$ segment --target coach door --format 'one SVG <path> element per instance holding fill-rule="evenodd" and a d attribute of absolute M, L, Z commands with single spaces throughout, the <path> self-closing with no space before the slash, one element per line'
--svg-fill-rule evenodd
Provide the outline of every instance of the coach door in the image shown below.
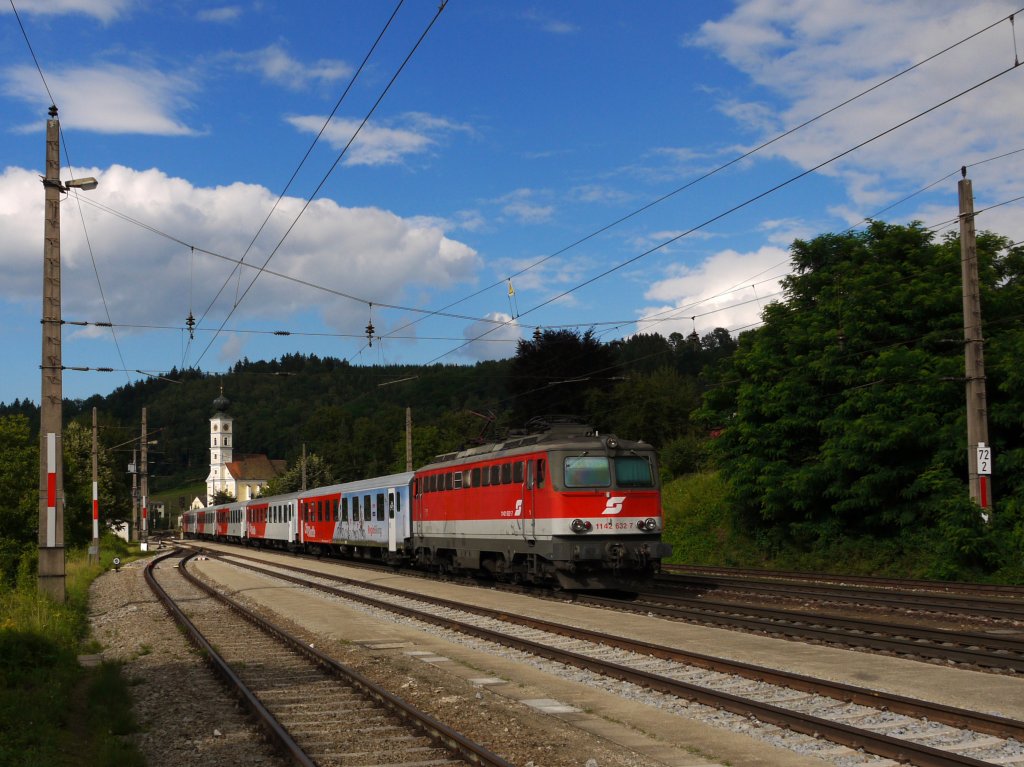
<path fill-rule="evenodd" d="M 395 488 L 388 488 L 387 499 L 387 518 L 388 540 L 388 552 L 395 552 L 397 549 L 397 528 L 399 512 L 400 497 L 396 492 Z"/>

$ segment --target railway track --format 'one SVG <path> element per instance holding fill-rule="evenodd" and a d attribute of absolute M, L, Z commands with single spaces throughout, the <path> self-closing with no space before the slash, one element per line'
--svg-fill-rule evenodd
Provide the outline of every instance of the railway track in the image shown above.
<path fill-rule="evenodd" d="M 804 641 L 819 641 L 913 658 L 969 665 L 988 670 L 1024 673 L 1024 633 L 1017 629 L 1014 635 L 934 629 L 922 626 L 841 617 L 833 614 L 802 612 L 730 602 L 721 602 L 662 594 L 645 594 L 632 601 L 581 594 L 576 600 L 580 603 L 661 616 L 725 628 L 739 629 Z"/>
<path fill-rule="evenodd" d="M 882 591 L 908 591 L 920 594 L 924 592 L 975 597 L 983 595 L 1012 599 L 1024 599 L 1024 586 L 1017 585 L 935 581 L 918 579 L 900 579 L 870 576 L 840 575 L 824 573 L 807 573 L 803 572 L 672 564 L 663 564 L 661 573 L 669 577 L 712 578 L 720 582 L 738 581 L 743 582 L 759 581 L 777 584 L 783 582 L 790 585 L 809 584 L 813 585 L 836 584 L 847 588 L 872 589 Z"/>
<path fill-rule="evenodd" d="M 808 612 L 762 606 L 755 592 L 755 603 L 692 598 L 664 591 L 642 594 L 634 598 L 608 597 L 585 593 L 570 595 L 573 602 L 616 610 L 652 615 L 722 628 L 781 637 L 796 641 L 809 641 L 927 661 L 957 664 L 995 672 L 1024 673 L 1024 604 L 999 602 L 1007 611 L 1000 613 L 1000 620 L 991 624 L 992 632 L 959 631 L 922 625 L 853 618 L 826 611 Z M 563 592 L 490 582 L 490 588 L 560 600 L 567 598 Z M 347 566 L 379 572 L 391 569 L 369 563 L 344 561 Z M 444 580 L 466 585 L 480 585 L 478 580 L 448 576 Z M 432 578 L 437 576 L 410 571 L 410 577 Z M 789 588 L 771 582 L 770 589 Z M 318 558 L 298 555 L 311 561 Z"/>
<path fill-rule="evenodd" d="M 278 563 L 257 567 L 243 555 L 227 554 L 225 560 L 265 575 L 442 627 L 657 692 L 669 699 L 690 701 L 801 733 L 808 737 L 840 744 L 852 753 L 857 750 L 926 767 L 1011 763 L 1022 758 L 1024 723 L 1012 720 L 786 673 L 693 654 L 562 625 L 402 592 L 378 585 L 371 586 L 318 571 Z"/>
<path fill-rule="evenodd" d="M 1002 596 L 993 596 L 992 592 L 978 593 L 918 591 L 907 587 L 880 588 L 857 585 L 831 585 L 813 581 L 796 581 L 729 575 L 715 576 L 693 575 L 661 575 L 656 582 L 659 593 L 686 592 L 728 598 L 733 595 L 748 600 L 763 597 L 786 600 L 813 601 L 831 605 L 875 607 L 890 611 L 935 613 L 945 617 L 952 616 L 1019 622 L 1024 621 L 1024 598 L 1012 598 L 1009 592 L 998 592 Z"/>
<path fill-rule="evenodd" d="M 199 581 L 185 569 L 190 554 L 177 563 L 181 553 L 171 552 L 146 566 L 146 581 L 182 629 L 257 719 L 273 743 L 297 764 L 307 767 L 341 765 L 477 765 L 481 767 L 512 767 L 508 762 L 468 739 L 277 626 Z"/>

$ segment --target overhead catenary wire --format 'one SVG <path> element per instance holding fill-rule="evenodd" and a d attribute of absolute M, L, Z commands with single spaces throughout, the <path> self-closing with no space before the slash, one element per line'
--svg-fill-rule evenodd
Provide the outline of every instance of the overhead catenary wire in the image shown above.
<path fill-rule="evenodd" d="M 262 266 L 228 313 L 221 325 L 223 327 L 260 277 L 266 267 L 281 247 L 312 202 L 316 197 L 357 137 L 368 122 L 437 21 L 447 4 L 448 0 L 441 0 L 436 12 L 409 52 L 380 93 L 378 97 L 312 193 L 306 201 L 275 247 L 268 255 Z M 197 365 L 209 350 L 216 339 L 216 334 L 197 359 Z"/>
<path fill-rule="evenodd" d="M 781 133 L 646 204 L 518 270 L 464 297 L 445 305 L 440 312 L 478 296 L 539 266 L 600 235 L 673 197 L 691 187 L 748 158 L 764 149 L 854 102 L 990 30 L 1009 19 L 1012 25 L 1014 14 L 1011 13 L 968 35 L 948 46 L 861 91 L 828 109 Z M 396 331 L 404 330 L 408 324 L 398 327 Z M 411 321 L 414 323 L 426 317 Z M 1024 7 L 1015 12 L 1020 13 Z"/>
<path fill-rule="evenodd" d="M 399 0 L 393 11 L 367 52 L 356 71 L 355 71 L 313 140 L 261 224 L 245 249 L 239 261 L 239 266 L 243 262 L 290 188 L 353 86 L 367 65 L 373 54 L 402 7 L 404 0 Z M 200 324 L 205 318 L 214 305 L 231 278 L 230 274 L 199 319 Z M 235 304 L 239 301 L 236 289 Z M 241 271 L 239 267 L 237 274 L 241 279 Z"/>
<path fill-rule="evenodd" d="M 76 191 L 73 195 L 78 203 L 78 210 L 83 232 L 104 310 L 110 321 L 110 312 L 91 241 L 81 205 L 79 196 Z M 10 4 L 22 34 L 52 107 L 52 114 L 57 115 L 56 103 L 40 63 L 37 57 L 14 1 L 10 0 Z M 71 167 L 70 152 L 63 129 L 60 129 L 59 139 L 64 149 L 64 156 L 68 164 L 69 172 Z M 123 366 L 126 365 L 121 347 L 116 334 L 112 328 L 111 335 L 118 355 Z"/>
<path fill-rule="evenodd" d="M 521 314 L 529 314 L 569 295 L 699 230 L 819 170 L 867 145 L 976 90 L 1015 70 L 1020 64 L 1015 63 L 944 100 L 807 169 L 732 207 L 626 260 L 621 262 L 586 280 L 562 292 L 535 305 Z M 493 328 L 478 336 L 434 358 L 429 362 L 435 362 L 453 353 L 497 329 Z"/>
<path fill-rule="evenodd" d="M 756 147 L 749 152 L 739 156 L 732 161 L 685 185 L 637 210 L 598 230 L 544 259 L 535 263 L 540 264 L 548 258 L 553 257 L 578 244 L 624 221 L 658 203 L 685 189 L 704 178 L 740 160 L 803 127 L 878 88 L 904 74 L 941 55 L 986 31 L 996 26 L 1008 17 L 1003 17 L 997 21 L 961 39 L 955 43 L 903 70 L 887 78 L 815 117 Z M 440 313 L 434 310 L 414 310 L 409 307 L 392 306 L 392 308 L 415 312 L 427 316 Z M 352 294 L 336 291 L 335 294 L 352 300 L 365 302 L 366 299 Z M 441 314 L 441 316 L 454 316 L 461 319 L 466 319 L 461 315 L 455 315 Z M 515 272 L 515 275 L 521 274 L 533 266 Z M 518 323 L 524 327 L 531 327 L 522 322 Z M 269 274 L 276 274 L 270 270 L 264 269 Z M 448 306 L 454 305 L 460 302 L 454 302 Z M 581 326 L 589 323 L 577 323 Z M 402 328 L 397 328 L 394 332 L 398 332 Z M 157 230 L 151 227 L 147 227 L 156 232 Z M 125 217 L 127 221 L 134 219 Z M 478 291 L 474 296 L 484 291 Z M 386 304 L 379 304 L 385 307 Z M 93 201 L 88 201 L 91 205 Z M 311 286 L 317 288 L 321 286 Z M 511 277 L 505 279 L 511 280 Z M 472 318 L 475 320 L 480 318 Z"/>
<path fill-rule="evenodd" d="M 361 300 L 357 298 L 359 297 L 351 296 L 345 296 L 354 300 Z M 397 306 L 393 308 L 400 308 L 405 309 L 409 307 L 397 307 Z M 578 325 L 587 325 L 586 323 L 582 323 Z M 241 275 L 241 269 L 240 267 L 239 272 Z M 529 327 L 524 325 L 523 327 Z M 314 287 L 319 287 L 317 286 L 311 286 Z M 271 272 L 267 271 L 269 272 L 267 273 L 273 273 Z M 515 272 L 518 273 L 522 273 L 520 272 Z M 381 304 L 379 305 L 383 305 L 385 304 Z M 927 60 L 929 59 L 924 59 Z"/>

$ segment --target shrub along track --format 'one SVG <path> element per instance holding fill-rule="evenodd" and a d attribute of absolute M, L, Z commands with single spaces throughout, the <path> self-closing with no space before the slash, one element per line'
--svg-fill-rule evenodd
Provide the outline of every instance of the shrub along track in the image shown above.
<path fill-rule="evenodd" d="M 472 636 L 672 696 L 758 720 L 888 758 L 928 767 L 987 764 L 993 759 L 1011 760 L 1020 755 L 1020 742 L 1024 741 L 1024 723 L 1008 719 L 745 664 L 737 663 L 549 622 L 388 588 L 280 563 L 258 567 L 245 561 L 256 558 L 225 553 L 224 560 L 271 577 Z M 935 730 L 937 722 L 947 723 L 940 733 Z M 902 733 L 898 738 L 885 733 L 896 729 Z"/>

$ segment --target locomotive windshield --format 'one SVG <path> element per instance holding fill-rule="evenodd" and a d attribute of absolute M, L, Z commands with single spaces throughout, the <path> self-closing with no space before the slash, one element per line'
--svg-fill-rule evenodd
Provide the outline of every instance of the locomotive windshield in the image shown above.
<path fill-rule="evenodd" d="M 608 459 L 604 456 L 570 456 L 565 458 L 564 467 L 564 481 L 566 487 L 593 487 L 598 486 L 603 487 L 611 485 L 610 467 Z"/>
<path fill-rule="evenodd" d="M 647 458 L 637 455 L 615 456 L 615 473 L 618 487 L 654 487 L 654 482 L 651 464 Z"/>
<path fill-rule="evenodd" d="M 641 455 L 624 455 L 616 456 L 610 460 L 607 456 L 593 455 L 579 455 L 564 457 L 564 487 L 569 488 L 577 488 L 608 487 L 612 485 L 612 461 L 614 465 L 615 486 L 622 488 L 650 488 L 656 486 L 651 463 L 649 459 Z"/>

